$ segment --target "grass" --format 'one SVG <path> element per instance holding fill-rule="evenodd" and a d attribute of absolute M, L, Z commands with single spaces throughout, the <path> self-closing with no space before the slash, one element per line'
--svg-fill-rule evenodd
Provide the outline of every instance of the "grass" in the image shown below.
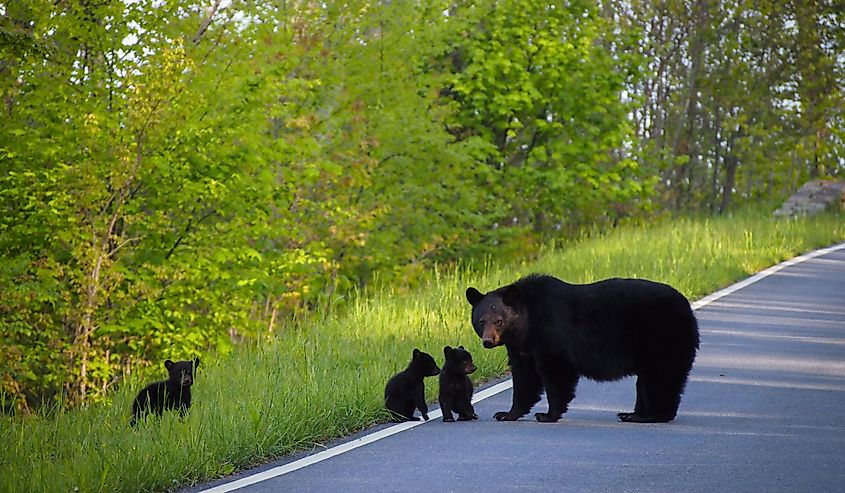
<path fill-rule="evenodd" d="M 775 220 L 762 212 L 748 212 L 731 217 L 669 220 L 647 226 L 631 226 L 585 237 L 559 248 L 548 248 L 535 260 L 503 266 L 490 264 L 480 269 L 457 268 L 447 273 L 432 272 L 428 284 L 404 293 L 387 289 L 351 302 L 346 308 L 284 327 L 280 336 L 265 345 L 246 347 L 225 358 L 204 357 L 194 385 L 194 407 L 184 421 L 171 414 L 130 429 L 127 424 L 131 401 L 142 382 L 133 382 L 115 393 L 111 402 L 69 412 L 47 412 L 40 416 L 0 418 L 0 491 L 113 492 L 164 491 L 222 476 L 245 467 L 326 442 L 386 419 L 381 398 L 386 379 L 406 365 L 415 346 L 443 360 L 442 346 L 463 344 L 472 353 L 479 370 L 472 376 L 479 382 L 504 373 L 507 368 L 504 350 L 484 351 L 467 323 L 469 312 L 463 293 L 470 284 L 485 292 L 531 272 L 546 272 L 572 282 L 586 282 L 607 277 L 644 277 L 672 284 L 693 300 L 796 254 L 845 239 L 845 222 L 841 216 L 830 215 L 794 220 Z M 436 398 L 436 377 L 426 380 L 429 400 Z"/>

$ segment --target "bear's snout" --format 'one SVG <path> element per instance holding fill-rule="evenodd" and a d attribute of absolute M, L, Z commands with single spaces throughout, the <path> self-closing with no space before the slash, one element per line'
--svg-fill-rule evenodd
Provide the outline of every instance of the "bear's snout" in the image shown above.
<path fill-rule="evenodd" d="M 483 346 L 488 349 L 493 348 L 501 344 L 501 340 L 500 333 L 496 329 L 492 328 L 488 328 L 483 331 L 482 338 Z"/>

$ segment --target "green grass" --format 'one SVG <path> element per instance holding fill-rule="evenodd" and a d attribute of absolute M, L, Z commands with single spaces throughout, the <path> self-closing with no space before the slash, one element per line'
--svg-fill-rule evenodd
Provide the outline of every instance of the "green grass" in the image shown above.
<path fill-rule="evenodd" d="M 0 491 L 81 492 L 162 491 L 217 477 L 298 450 L 310 448 L 385 419 L 381 398 L 386 379 L 406 365 L 414 346 L 431 353 L 442 363 L 442 346 L 462 344 L 472 352 L 477 366 L 476 381 L 483 381 L 507 371 L 504 350 L 483 350 L 468 324 L 469 310 L 462 293 L 470 284 L 485 292 L 531 272 L 546 272 L 576 283 L 616 276 L 644 277 L 672 284 L 693 300 L 796 254 L 845 239 L 845 222 L 841 216 L 829 215 L 801 220 L 774 220 L 761 212 L 750 212 L 727 218 L 669 220 L 644 227 L 627 227 L 581 239 L 558 249 L 549 248 L 535 260 L 503 266 L 491 265 L 481 269 L 458 268 L 446 273 L 432 271 L 429 283 L 410 291 L 383 290 L 350 303 L 346 308 L 283 327 L 279 337 L 263 345 L 243 348 L 227 358 L 204 357 L 194 387 L 194 407 L 184 421 L 171 415 L 130 429 L 127 425 L 130 403 L 141 383 L 136 381 L 117 391 L 109 402 L 74 411 L 0 420 Z M 427 390 L 430 401 L 436 398 L 436 378 L 429 378 Z"/>

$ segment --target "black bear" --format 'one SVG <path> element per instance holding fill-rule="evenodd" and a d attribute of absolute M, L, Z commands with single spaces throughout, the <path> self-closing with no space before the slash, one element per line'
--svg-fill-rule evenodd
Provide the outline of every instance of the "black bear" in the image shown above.
<path fill-rule="evenodd" d="M 633 412 L 622 412 L 617 415 L 622 422 L 667 422 L 674 419 L 699 345 L 699 333 L 696 319 L 686 298 L 669 285 L 641 279 L 609 279 L 590 284 L 570 284 L 550 276 L 534 274 L 485 294 L 470 286 L 465 296 L 472 307 L 471 322 L 486 349 L 505 344 L 513 380 L 513 398 L 511 410 L 494 414 L 495 420 L 515 420 L 529 412 L 545 389 L 549 405 L 548 412 L 535 414 L 537 421 L 556 422 L 567 410 L 581 376 L 598 381 L 612 381 L 636 374 L 636 401 Z"/>
<path fill-rule="evenodd" d="M 456 348 L 445 346 L 444 350 L 445 360 L 439 375 L 439 400 L 444 422 L 454 422 L 453 409 L 458 415 L 458 421 L 465 421 L 478 419 L 471 402 L 473 391 L 473 385 L 468 376 L 476 370 L 470 353 L 465 350 L 463 346 Z"/>
<path fill-rule="evenodd" d="M 193 360 L 174 362 L 168 359 L 164 364 L 169 374 L 168 380 L 155 382 L 147 386 L 139 392 L 132 405 L 132 416 L 129 424 L 134 427 L 138 420 L 144 418 L 150 412 L 160 416 L 164 410 L 177 409 L 183 417 L 191 406 L 191 387 L 193 383 L 194 372 L 200 363 L 199 357 Z"/>
<path fill-rule="evenodd" d="M 387 383 L 385 390 L 385 406 L 391 415 L 391 421 L 395 422 L 410 421 L 419 421 L 418 417 L 413 416 L 415 409 L 419 409 L 424 419 L 428 420 L 428 409 L 425 399 L 423 378 L 429 376 L 439 375 L 440 370 L 432 356 L 415 348 L 413 352 L 412 359 L 408 367 L 391 378 Z"/>

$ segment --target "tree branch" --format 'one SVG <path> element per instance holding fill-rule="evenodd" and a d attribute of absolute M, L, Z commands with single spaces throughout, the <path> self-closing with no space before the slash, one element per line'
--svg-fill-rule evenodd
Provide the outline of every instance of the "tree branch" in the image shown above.
<path fill-rule="evenodd" d="M 214 4 L 208 12 L 207 16 L 200 26 L 199 30 L 197 32 L 193 37 L 192 42 L 196 45 L 198 45 L 202 37 L 212 22 L 213 18 L 217 11 L 220 5 L 221 0 L 215 0 Z"/>

